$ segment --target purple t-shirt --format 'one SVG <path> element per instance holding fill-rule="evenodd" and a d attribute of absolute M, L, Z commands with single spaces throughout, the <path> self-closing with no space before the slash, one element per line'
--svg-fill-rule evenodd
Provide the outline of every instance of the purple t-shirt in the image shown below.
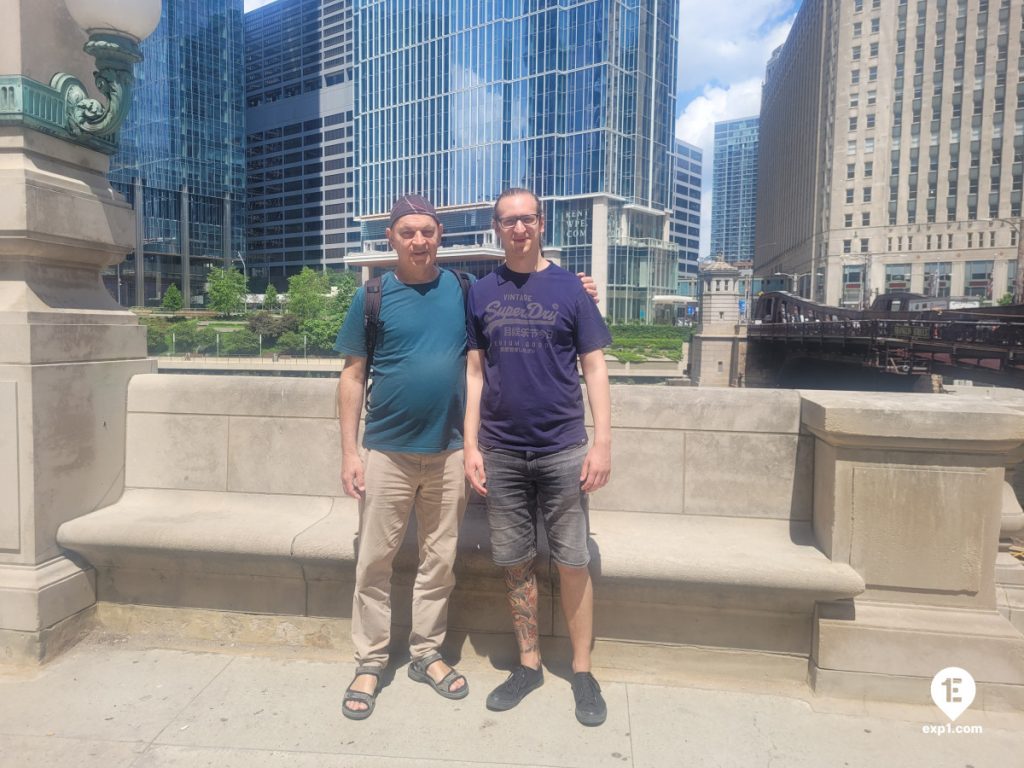
<path fill-rule="evenodd" d="M 468 299 L 467 318 L 468 347 L 485 351 L 484 375 L 479 442 L 483 447 L 543 453 L 551 453 L 586 442 L 583 401 L 576 356 L 608 346 L 612 340 L 606 324 L 577 276 L 553 264 L 538 273 L 515 273 L 503 265 L 471 286 Z"/>

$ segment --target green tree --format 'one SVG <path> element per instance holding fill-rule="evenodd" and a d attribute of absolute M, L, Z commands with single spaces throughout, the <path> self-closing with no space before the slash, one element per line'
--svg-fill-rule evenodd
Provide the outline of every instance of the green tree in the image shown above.
<path fill-rule="evenodd" d="M 276 346 L 281 352 L 285 352 L 291 354 L 303 354 L 305 342 L 303 333 L 291 331 L 289 331 L 282 334 L 279 338 Z"/>
<path fill-rule="evenodd" d="M 169 350 L 170 342 L 170 323 L 164 317 L 149 316 L 140 318 L 140 324 L 147 328 L 147 353 L 153 355 L 158 355 Z"/>
<path fill-rule="evenodd" d="M 301 335 L 305 335 L 307 342 L 307 353 L 313 355 L 334 355 L 333 347 L 341 322 L 338 316 L 334 314 L 326 314 L 320 317 L 309 319 L 301 324 Z"/>
<path fill-rule="evenodd" d="M 1005 293 L 1002 297 L 998 299 L 998 305 L 1005 306 L 1011 305 L 1013 302 L 1013 295 L 1010 293 Z"/>
<path fill-rule="evenodd" d="M 233 269 L 225 270 L 214 266 L 209 272 L 208 276 L 210 307 L 221 315 L 227 315 L 243 311 L 245 306 L 245 296 L 247 292 L 247 281 L 243 274 Z"/>
<path fill-rule="evenodd" d="M 332 312 L 344 317 L 349 308 L 357 290 L 356 280 L 354 274 L 348 271 L 336 271 L 328 273 L 330 286 L 337 289 L 331 301 L 332 305 Z"/>
<path fill-rule="evenodd" d="M 264 295 L 264 300 L 263 305 L 264 309 L 271 312 L 275 310 L 279 301 L 278 293 L 275 287 L 272 283 L 268 283 Z"/>
<path fill-rule="evenodd" d="M 197 353 L 204 353 L 216 348 L 216 331 L 208 326 L 201 326 L 196 319 L 175 324 L 172 328 L 175 338 L 175 350 L 179 355 L 186 352 Z"/>
<path fill-rule="evenodd" d="M 220 348 L 222 353 L 228 355 L 255 355 L 259 353 L 259 336 L 246 328 L 231 332 L 221 333 Z"/>
<path fill-rule="evenodd" d="M 265 338 L 265 342 L 271 342 L 285 332 L 298 330 L 299 324 L 297 318 L 291 315 L 275 316 L 265 310 L 249 314 L 247 318 L 247 325 L 249 330 L 256 334 L 262 334 Z"/>
<path fill-rule="evenodd" d="M 172 283 L 165 292 L 162 301 L 162 307 L 166 310 L 173 312 L 181 311 L 183 304 L 183 298 L 181 293 L 177 286 Z"/>
<path fill-rule="evenodd" d="M 286 308 L 288 312 L 296 316 L 301 323 L 311 319 L 317 318 L 324 314 L 328 304 L 330 283 L 327 276 L 305 267 L 300 273 L 289 278 L 288 302 Z"/>

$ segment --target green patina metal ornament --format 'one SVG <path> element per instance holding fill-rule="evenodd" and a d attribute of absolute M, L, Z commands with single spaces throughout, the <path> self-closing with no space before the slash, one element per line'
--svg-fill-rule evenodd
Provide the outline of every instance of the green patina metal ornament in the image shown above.
<path fill-rule="evenodd" d="M 71 75 L 60 73 L 53 76 L 49 85 L 61 95 L 66 109 L 66 128 L 74 137 L 82 134 L 104 137 L 116 135 L 129 110 L 134 81 L 133 66 L 143 59 L 137 43 L 130 38 L 110 33 L 99 33 L 91 36 L 83 49 L 96 59 L 97 67 L 94 75 L 97 88 L 107 99 L 106 107 L 97 99 L 89 97 L 86 88 L 79 79 Z"/>
<path fill-rule="evenodd" d="M 21 126 L 85 146 L 109 155 L 116 153 L 118 137 L 117 131 L 103 136 L 80 132 L 74 133 L 70 130 L 66 98 L 61 92 L 50 86 L 20 75 L 0 75 L 0 126 Z"/>

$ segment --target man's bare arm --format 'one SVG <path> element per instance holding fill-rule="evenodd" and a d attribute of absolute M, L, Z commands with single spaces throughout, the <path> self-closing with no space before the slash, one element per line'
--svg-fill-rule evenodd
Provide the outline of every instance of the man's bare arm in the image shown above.
<path fill-rule="evenodd" d="M 359 424 L 362 411 L 366 372 L 366 357 L 346 356 L 344 366 L 339 379 L 338 396 L 338 409 L 340 424 L 342 459 L 341 477 L 345 493 L 356 498 L 362 498 L 365 491 L 364 470 L 362 460 L 359 454 L 358 437 Z"/>
<path fill-rule="evenodd" d="M 608 481 L 611 471 L 611 427 L 610 390 L 608 374 L 603 350 L 599 349 L 580 355 L 581 368 L 586 386 L 588 399 L 594 424 L 594 440 L 585 460 L 581 476 L 581 491 L 591 492 L 603 487 Z"/>
<path fill-rule="evenodd" d="M 466 401 L 464 424 L 464 459 L 465 473 L 472 487 L 482 495 L 486 495 L 486 478 L 482 456 L 478 446 L 478 435 L 480 423 L 480 408 L 483 386 L 483 351 L 470 349 L 467 354 L 467 372 Z"/>

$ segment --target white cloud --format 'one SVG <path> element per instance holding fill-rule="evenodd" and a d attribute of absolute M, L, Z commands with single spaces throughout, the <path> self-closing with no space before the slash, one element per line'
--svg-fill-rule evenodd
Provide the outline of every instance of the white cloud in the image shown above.
<path fill-rule="evenodd" d="M 691 101 L 676 121 L 676 135 L 681 139 L 702 148 L 707 153 L 713 151 L 715 122 L 758 115 L 760 109 L 761 81 L 758 77 L 733 84 L 728 88 L 705 86 L 704 93 Z"/>
<path fill-rule="evenodd" d="M 727 2 L 707 2 L 703 0 L 680 0 L 680 44 L 678 90 L 688 100 L 677 104 L 676 136 L 703 149 L 701 236 L 701 256 L 710 251 L 710 227 L 712 207 L 714 122 L 758 115 L 764 68 L 772 51 L 784 43 L 799 5 L 799 0 L 731 0 Z"/>
<path fill-rule="evenodd" d="M 727 2 L 708 2 L 704 0 L 680 0 L 680 18 L 679 31 L 680 45 L 678 89 L 685 93 L 708 83 L 726 85 L 755 76 L 762 76 L 765 63 L 773 49 L 784 42 L 800 0 L 731 0 Z"/>
<path fill-rule="evenodd" d="M 276 0 L 244 0 L 244 11 L 248 12 L 269 4 Z"/>

